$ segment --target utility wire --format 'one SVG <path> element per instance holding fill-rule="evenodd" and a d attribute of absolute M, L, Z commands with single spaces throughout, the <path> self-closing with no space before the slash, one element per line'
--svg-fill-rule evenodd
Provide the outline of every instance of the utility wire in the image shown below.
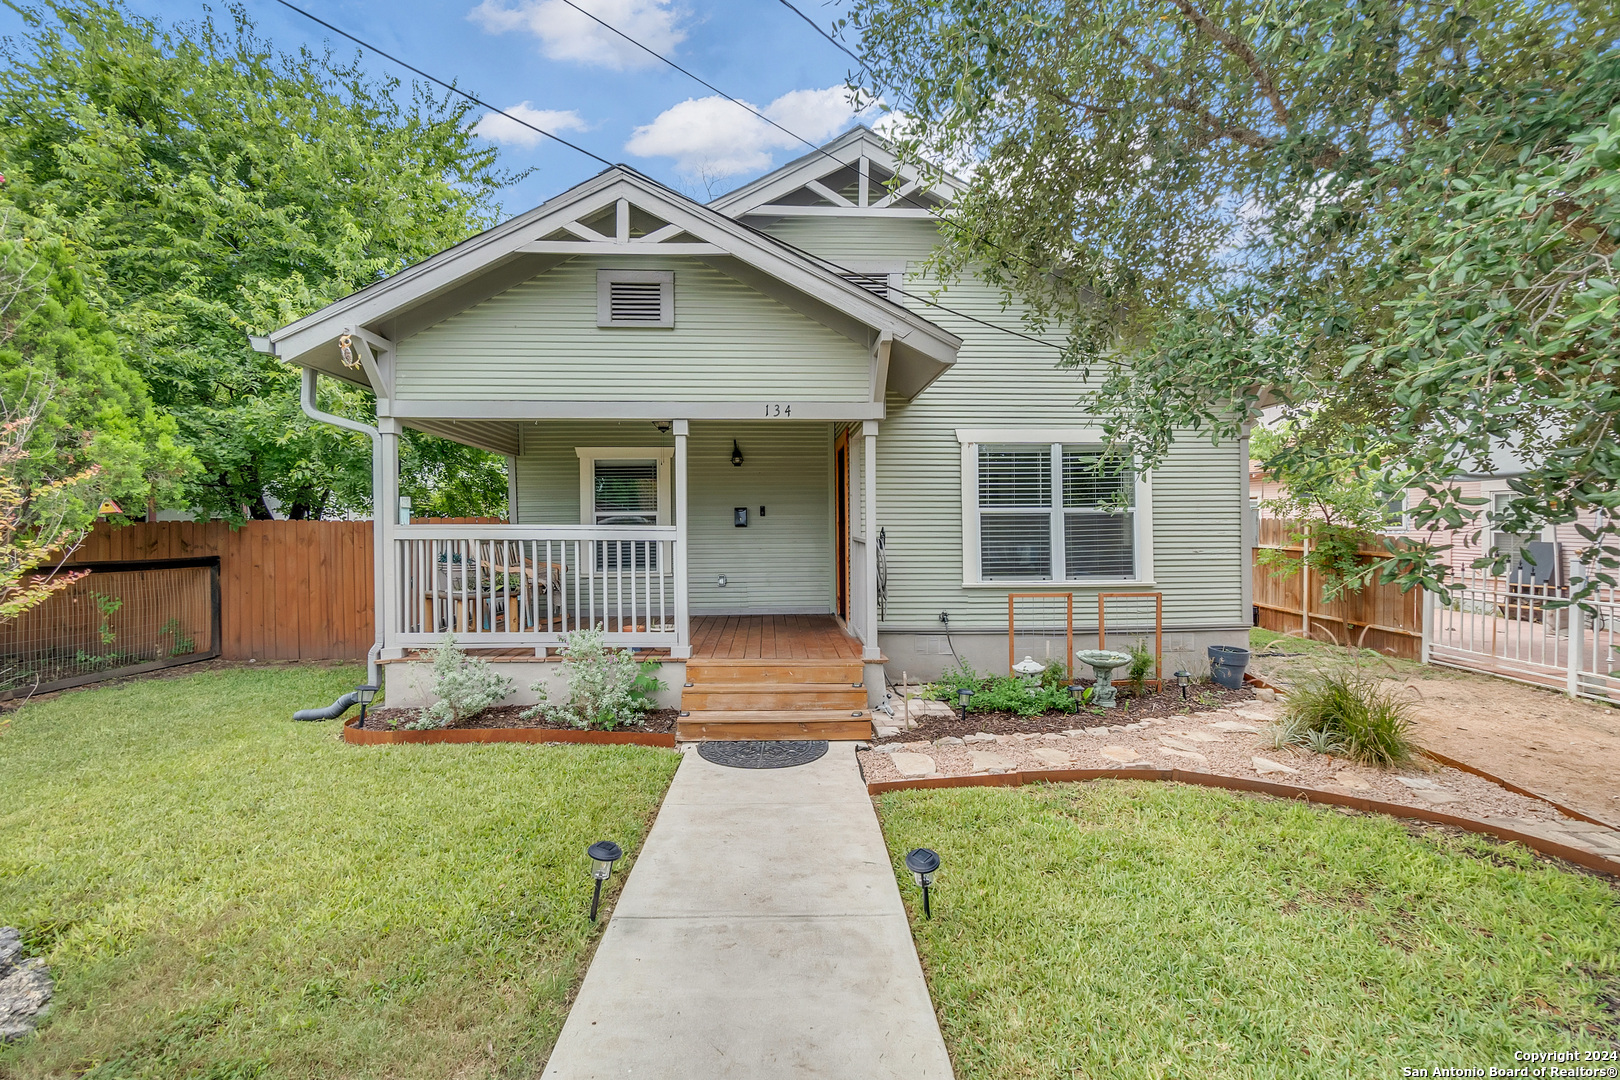
<path fill-rule="evenodd" d="M 607 167 L 616 167 L 614 162 L 497 107 L 397 57 L 285 0 L 275 0 L 280 4 L 350 41 L 495 114 L 500 115 L 591 158 Z M 562 1 L 614 33 L 732 102 L 749 111 L 842 166 L 843 162 L 820 147 L 786 128 L 598 18 L 569 0 Z M 1060 351 L 1062 346 L 1011 328 L 997 324 L 940 303 L 928 297 L 891 287 L 891 291 L 982 326 Z M 771 241 L 795 252 L 808 260 L 822 265 L 841 275 L 856 276 L 856 272 L 777 237 L 761 233 Z"/>
<path fill-rule="evenodd" d="M 612 167 L 613 162 L 575 143 L 494 106 L 448 82 L 438 78 L 419 68 L 347 32 L 286 0 L 275 0 L 281 5 L 303 16 L 350 41 L 477 105 L 507 118 L 518 124 L 595 160 L 605 166 Z"/>
<path fill-rule="evenodd" d="M 778 0 L 781 4 L 795 13 L 830 43 L 854 60 L 859 67 L 870 75 L 873 74 L 861 58 L 827 32 L 807 14 L 788 0 Z"/>

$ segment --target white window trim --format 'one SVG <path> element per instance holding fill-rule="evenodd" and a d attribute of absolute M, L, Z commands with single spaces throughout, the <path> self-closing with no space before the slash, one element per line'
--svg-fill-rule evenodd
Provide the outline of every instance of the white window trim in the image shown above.
<path fill-rule="evenodd" d="M 675 327 L 674 275 L 672 271 L 629 270 L 624 269 L 598 269 L 597 274 L 598 328 L 633 329 L 671 329 Z M 662 318 L 657 322 L 633 321 L 614 321 L 611 317 L 611 287 L 612 283 L 656 283 L 661 285 L 660 298 Z"/>
<path fill-rule="evenodd" d="M 674 447 L 655 446 L 651 447 L 575 447 L 580 461 L 580 520 L 583 525 L 595 525 L 594 502 L 594 465 L 597 460 L 655 460 L 657 464 L 657 500 L 656 525 L 663 526 L 672 524 L 671 479 Z"/>
<path fill-rule="evenodd" d="M 1002 579 L 987 581 L 982 578 L 978 497 L 978 453 L 980 444 L 1049 446 L 1074 445 L 1106 445 L 1106 435 L 1101 428 L 982 428 L 957 429 L 955 433 L 961 446 L 961 496 L 963 519 L 963 587 L 1012 591 L 1062 588 L 1146 587 L 1155 585 L 1152 540 L 1152 476 L 1144 470 L 1135 471 L 1133 518 L 1135 561 L 1135 574 L 1129 579 L 1110 577 L 1050 578 L 1023 580 Z"/>

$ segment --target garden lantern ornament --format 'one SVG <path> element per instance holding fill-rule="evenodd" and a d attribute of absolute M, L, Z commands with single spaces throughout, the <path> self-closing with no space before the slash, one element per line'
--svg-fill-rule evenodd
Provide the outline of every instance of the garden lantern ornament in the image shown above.
<path fill-rule="evenodd" d="M 1033 660 L 1031 656 L 1027 656 L 1012 668 L 1013 672 L 1026 682 L 1034 682 L 1045 670 L 1045 666 Z"/>
<path fill-rule="evenodd" d="M 611 875 L 614 863 L 623 856 L 623 851 L 619 845 L 611 841 L 604 840 L 591 844 L 586 852 L 592 861 L 592 875 L 594 885 L 590 916 L 591 921 L 597 921 L 600 897 L 603 884 Z"/>
<path fill-rule="evenodd" d="M 907 868 L 922 891 L 925 917 L 931 919 L 930 888 L 940 865 L 940 857 L 935 851 L 925 848 L 916 848 L 907 852 L 904 860 Z"/>
<path fill-rule="evenodd" d="M 1185 670 L 1179 670 L 1173 674 L 1180 689 L 1182 701 L 1186 701 L 1188 697 L 1188 688 L 1192 678 L 1191 673 Z"/>

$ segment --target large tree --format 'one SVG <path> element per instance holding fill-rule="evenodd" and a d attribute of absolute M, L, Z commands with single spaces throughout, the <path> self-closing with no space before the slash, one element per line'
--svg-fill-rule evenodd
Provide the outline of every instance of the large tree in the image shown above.
<path fill-rule="evenodd" d="M 511 179 L 497 169 L 494 150 L 470 134 L 466 106 L 368 76 L 356 61 L 313 52 L 279 55 L 261 40 L 240 6 L 223 27 L 210 18 L 171 29 L 110 3 L 86 2 L 22 10 L 30 32 L 7 47 L 0 77 L 0 167 L 19 206 L 56 222 L 84 254 L 83 269 L 105 301 L 113 331 L 203 467 L 177 503 L 228 518 L 268 516 L 267 496 L 296 518 L 365 509 L 370 496 L 366 441 L 308 421 L 297 408 L 297 376 L 285 364 L 249 351 L 243 334 L 286 322 L 455 243 L 494 221 L 496 193 Z M 482 452 L 410 432 L 403 450 L 408 492 L 440 512 L 473 514 L 505 505 L 503 463 Z M 327 405 L 360 417 L 371 409 L 369 394 L 337 393 Z M 416 476 L 455 476 L 457 483 L 428 489 Z"/>
<path fill-rule="evenodd" d="M 866 56 L 865 89 L 900 104 L 902 153 L 914 160 L 970 163 L 970 188 L 952 210 L 939 270 L 977 273 L 1031 302 L 1034 322 L 1068 327 L 1066 361 L 1099 378 L 1089 405 L 1150 465 L 1190 429 L 1230 438 L 1268 402 L 1280 403 L 1292 437 L 1273 442 L 1273 469 L 1346 469 L 1406 480 L 1427 491 L 1416 525 L 1479 526 L 1479 507 L 1459 498 L 1452 477 L 1512 455 L 1528 465 L 1499 528 L 1509 533 L 1607 511 L 1592 540 L 1614 537 L 1619 511 L 1620 309 L 1613 262 L 1620 230 L 1620 15 L 1616 0 L 1281 0 L 1007 0 L 851 0 L 850 21 Z M 1391 561 L 1387 576 L 1441 586 L 1445 552 L 1425 549 Z M 1612 548 L 1596 558 L 1609 581 L 1617 568 Z"/>

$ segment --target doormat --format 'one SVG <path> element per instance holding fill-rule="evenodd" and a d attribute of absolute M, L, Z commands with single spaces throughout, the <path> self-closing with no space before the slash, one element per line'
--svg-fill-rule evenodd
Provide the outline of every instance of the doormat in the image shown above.
<path fill-rule="evenodd" d="M 725 767 L 752 769 L 772 769 L 793 767 L 810 763 L 824 756 L 829 748 L 826 740 L 808 741 L 715 741 L 698 743 L 698 754 L 706 760 Z"/>

